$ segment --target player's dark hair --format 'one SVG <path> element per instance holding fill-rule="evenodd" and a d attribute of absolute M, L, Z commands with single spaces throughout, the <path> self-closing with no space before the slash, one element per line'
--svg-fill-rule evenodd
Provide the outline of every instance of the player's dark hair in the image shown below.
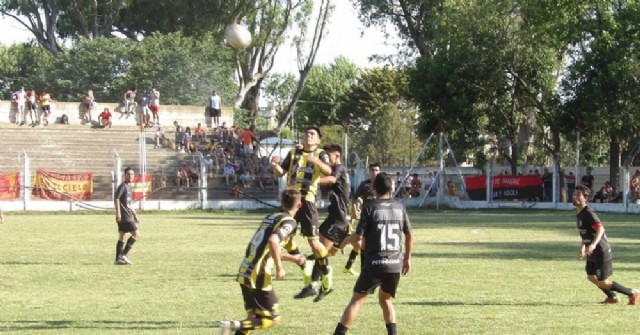
<path fill-rule="evenodd" d="M 314 126 L 310 126 L 305 129 L 305 132 L 312 129 L 316 131 L 317 133 L 319 138 L 322 139 L 322 134 L 319 128 L 320 127 Z"/>
<path fill-rule="evenodd" d="M 575 191 L 578 192 L 578 191 L 582 193 L 587 200 L 590 199 L 590 198 L 592 194 L 592 190 L 588 187 L 584 185 L 578 185 L 575 187 Z"/>
<path fill-rule="evenodd" d="M 342 148 L 340 145 L 336 144 L 328 144 L 323 147 L 323 150 L 327 152 L 338 152 L 341 156 L 342 154 Z"/>
<path fill-rule="evenodd" d="M 286 211 L 293 209 L 296 203 L 300 201 L 301 197 L 301 195 L 300 191 L 293 188 L 287 188 L 282 192 L 281 197 L 281 205 L 283 210 L 288 210 Z"/>
<path fill-rule="evenodd" d="M 393 183 L 391 177 L 391 176 L 384 172 L 380 172 L 376 177 L 373 183 L 374 189 L 378 195 L 383 195 L 388 193 L 392 191 L 393 187 Z"/>
<path fill-rule="evenodd" d="M 369 165 L 369 170 L 370 170 L 375 167 L 377 167 L 381 169 L 381 167 L 380 163 L 376 162 L 373 163 Z"/>
<path fill-rule="evenodd" d="M 129 171 L 133 171 L 134 170 L 130 167 L 126 167 L 124 171 L 124 173 L 125 175 L 129 173 Z"/>

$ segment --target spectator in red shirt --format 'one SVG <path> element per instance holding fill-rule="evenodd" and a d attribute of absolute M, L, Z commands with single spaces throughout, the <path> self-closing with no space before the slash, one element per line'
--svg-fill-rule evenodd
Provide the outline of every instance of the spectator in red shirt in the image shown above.
<path fill-rule="evenodd" d="M 100 113 L 98 117 L 99 123 L 103 128 L 107 126 L 111 129 L 112 124 L 111 117 L 112 119 L 112 115 L 109 109 L 110 108 L 104 108 L 103 112 Z"/>

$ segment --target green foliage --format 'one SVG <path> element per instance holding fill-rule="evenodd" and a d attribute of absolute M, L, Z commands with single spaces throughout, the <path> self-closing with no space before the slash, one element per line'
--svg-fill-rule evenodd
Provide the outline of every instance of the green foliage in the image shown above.
<path fill-rule="evenodd" d="M 54 65 L 54 57 L 49 53 L 43 51 L 43 48 L 30 44 L 20 44 L 9 47 L 0 46 L 0 88 L 1 96 L 5 99 L 10 99 L 11 93 L 19 89 L 20 86 L 24 86 L 26 90 L 33 88 L 39 92 L 49 86 L 49 71 Z"/>

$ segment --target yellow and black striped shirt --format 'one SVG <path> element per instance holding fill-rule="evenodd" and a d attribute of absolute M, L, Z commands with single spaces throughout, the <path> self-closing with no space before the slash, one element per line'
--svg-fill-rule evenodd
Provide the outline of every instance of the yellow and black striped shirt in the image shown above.
<path fill-rule="evenodd" d="M 292 149 L 289 153 L 281 165 L 282 169 L 287 171 L 287 185 L 299 190 L 304 200 L 315 203 L 318 191 L 319 183 L 322 172 L 318 165 L 314 164 L 308 162 L 308 158 L 312 155 L 317 157 L 326 164 L 330 164 L 328 155 L 323 149 L 318 149 L 308 152 L 301 149 Z"/>
<path fill-rule="evenodd" d="M 275 213 L 267 216 L 263 220 L 246 249 L 245 257 L 241 263 L 237 276 L 237 282 L 253 289 L 268 291 L 271 290 L 273 260 L 270 253 L 268 244 L 269 238 L 272 234 L 277 234 L 280 238 L 281 248 L 295 231 L 297 223 L 288 213 Z"/>

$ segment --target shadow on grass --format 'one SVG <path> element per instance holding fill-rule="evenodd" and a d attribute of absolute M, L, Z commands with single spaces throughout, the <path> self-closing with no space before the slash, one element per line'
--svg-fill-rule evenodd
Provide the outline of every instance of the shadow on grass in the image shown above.
<path fill-rule="evenodd" d="M 72 320 L 24 320 L 20 321 L 0 321 L 0 332 L 5 331 L 17 331 L 42 330 L 71 329 L 106 329 L 141 330 L 184 329 L 193 329 L 214 328 L 214 322 L 187 322 L 187 323 L 172 321 L 133 321 L 99 320 L 76 321 Z"/>
<path fill-rule="evenodd" d="M 428 245 L 436 252 L 414 252 L 413 257 L 423 258 L 464 259 L 487 259 L 510 260 L 522 259 L 527 260 L 544 260 L 577 261 L 579 243 L 549 242 L 517 242 L 432 242 Z M 634 253 L 638 250 L 638 245 L 633 243 L 618 243 L 612 246 L 613 253 L 614 268 L 617 262 L 626 262 L 636 263 L 638 256 Z M 451 252 L 443 252 L 442 249 L 451 249 Z"/>
<path fill-rule="evenodd" d="M 410 302 L 397 302 L 398 305 L 421 306 L 445 307 L 452 306 L 520 306 L 524 307 L 545 306 L 575 306 L 575 304 L 567 303 L 559 303 L 542 301 L 534 302 L 510 302 L 488 301 L 475 301 L 471 302 L 463 301 L 414 301 Z"/>

